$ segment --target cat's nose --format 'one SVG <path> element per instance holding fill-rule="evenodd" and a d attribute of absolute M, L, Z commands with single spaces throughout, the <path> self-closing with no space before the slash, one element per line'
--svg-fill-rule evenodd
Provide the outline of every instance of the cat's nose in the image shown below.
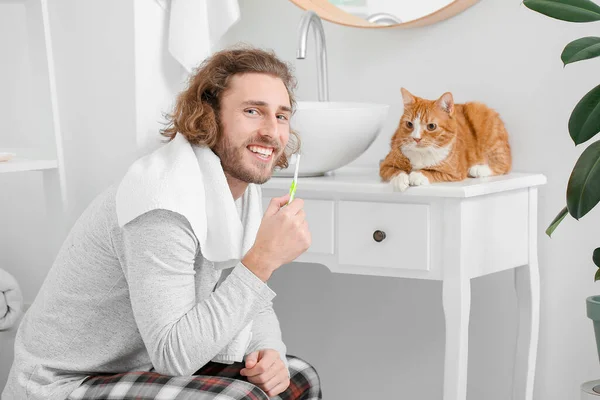
<path fill-rule="evenodd" d="M 421 138 L 419 138 L 413 137 L 413 140 L 417 143 L 419 143 L 421 140 Z"/>

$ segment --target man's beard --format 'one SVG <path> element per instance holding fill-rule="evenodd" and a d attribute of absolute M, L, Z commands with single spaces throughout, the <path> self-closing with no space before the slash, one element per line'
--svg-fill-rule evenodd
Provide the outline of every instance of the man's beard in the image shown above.
<path fill-rule="evenodd" d="M 264 137 L 252 138 L 239 147 L 235 149 L 223 135 L 213 150 L 220 159 L 224 172 L 233 178 L 246 183 L 263 184 L 270 179 L 280 157 L 281 157 L 279 144 Z M 246 166 L 244 162 L 245 152 L 248 151 L 247 146 L 251 144 L 262 145 L 273 148 L 271 166 L 265 163 L 256 162 L 253 167 Z"/>

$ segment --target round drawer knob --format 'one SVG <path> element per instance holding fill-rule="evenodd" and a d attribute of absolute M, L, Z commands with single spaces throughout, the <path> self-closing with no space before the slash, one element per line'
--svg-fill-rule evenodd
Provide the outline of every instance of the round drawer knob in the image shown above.
<path fill-rule="evenodd" d="M 386 234 L 385 232 L 380 230 L 376 230 L 373 234 L 373 239 L 377 242 L 381 242 L 386 238 Z"/>

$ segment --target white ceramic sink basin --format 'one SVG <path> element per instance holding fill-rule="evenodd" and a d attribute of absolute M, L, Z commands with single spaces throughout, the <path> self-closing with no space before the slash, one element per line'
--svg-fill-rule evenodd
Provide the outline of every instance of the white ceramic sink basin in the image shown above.
<path fill-rule="evenodd" d="M 343 167 L 353 161 L 366 151 L 380 133 L 388 113 L 389 105 L 382 104 L 351 102 L 324 102 L 298 101 L 296 111 L 291 120 L 291 127 L 298 132 L 301 140 L 301 158 L 299 172 L 299 176 L 318 176 L 323 175 L 327 172 Z M 296 156 L 291 158 L 289 168 L 275 171 L 274 176 L 294 176 Z"/>

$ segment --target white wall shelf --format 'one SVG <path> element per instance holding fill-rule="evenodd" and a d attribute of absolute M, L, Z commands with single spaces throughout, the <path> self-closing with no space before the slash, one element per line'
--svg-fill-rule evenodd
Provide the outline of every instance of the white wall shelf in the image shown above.
<path fill-rule="evenodd" d="M 60 226 L 66 207 L 66 189 L 62 135 L 60 128 L 53 49 L 47 0 L 30 0 L 17 2 L 0 2 L 0 13 L 4 11 L 15 18 L 14 28 L 16 37 L 14 41 L 1 42 L 0 51 L 5 50 L 15 65 L 7 64 L 5 73 L 16 74 L 14 80 L 28 85 L 9 86 L 7 90 L 0 93 L 2 104 L 14 104 L 14 110 L 24 109 L 28 112 L 12 119 L 12 123 L 4 134 L 0 136 L 0 150 L 15 153 L 15 157 L 8 161 L 0 162 L 0 174 L 14 172 L 43 171 L 46 206 L 55 220 L 50 222 L 51 226 Z"/>
<path fill-rule="evenodd" d="M 31 171 L 36 171 L 58 169 L 58 161 L 55 159 L 34 159 L 20 158 L 16 157 L 6 162 L 0 162 L 0 173 L 20 172 Z"/>

